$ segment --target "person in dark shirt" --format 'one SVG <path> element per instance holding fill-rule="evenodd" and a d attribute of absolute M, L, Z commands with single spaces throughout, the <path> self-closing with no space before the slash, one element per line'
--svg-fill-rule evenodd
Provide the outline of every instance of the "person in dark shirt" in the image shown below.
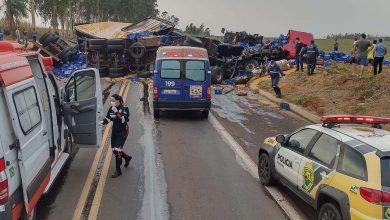
<path fill-rule="evenodd" d="M 272 83 L 272 86 L 274 90 L 277 97 L 280 98 L 282 97 L 281 89 L 279 88 L 279 84 L 280 78 L 281 76 L 285 76 L 282 70 L 278 64 L 273 60 L 272 59 L 270 67 L 268 69 L 268 74 L 270 75 Z"/>
<path fill-rule="evenodd" d="M 108 112 L 106 117 L 103 121 L 103 124 L 108 124 L 110 121 L 113 122 L 112 132 L 111 139 L 111 146 L 116 159 L 116 172 L 110 177 L 116 178 L 122 175 L 121 168 L 123 158 L 125 161 L 125 167 L 128 167 L 132 157 L 126 154 L 123 150 L 124 145 L 127 138 L 129 129 L 128 125 L 129 117 L 129 111 L 128 107 L 124 106 L 122 97 L 117 94 L 113 94 L 111 98 L 111 106 Z"/>
<path fill-rule="evenodd" d="M 310 75 L 314 74 L 314 71 L 316 66 L 317 58 L 319 54 L 318 48 L 315 44 L 314 40 L 311 40 L 310 45 L 305 48 L 300 52 L 305 53 L 306 53 L 307 57 L 307 71 L 308 75 Z"/>
<path fill-rule="evenodd" d="M 338 52 L 339 46 L 339 44 L 337 39 L 335 39 L 334 47 L 334 51 L 337 52 Z"/>
<path fill-rule="evenodd" d="M 305 45 L 300 41 L 300 38 L 296 38 L 295 48 L 296 52 L 296 71 L 297 73 L 300 69 L 303 73 L 303 57 L 301 53 L 300 53 L 302 49 Z"/>

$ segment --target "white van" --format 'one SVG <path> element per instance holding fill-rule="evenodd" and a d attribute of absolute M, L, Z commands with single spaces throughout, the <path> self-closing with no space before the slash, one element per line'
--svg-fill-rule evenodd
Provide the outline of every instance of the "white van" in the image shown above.
<path fill-rule="evenodd" d="M 96 69 L 82 69 L 74 72 L 65 87 L 59 90 L 53 76 L 46 73 L 43 64 L 43 60 L 37 53 L 22 51 L 18 44 L 8 41 L 1 41 L 0 46 L 0 220 L 17 219 L 33 219 L 36 205 L 42 195 L 49 190 L 65 163 L 72 153 L 74 143 L 84 147 L 99 147 L 102 133 L 99 123 L 103 111 L 102 96 L 99 74 Z"/>

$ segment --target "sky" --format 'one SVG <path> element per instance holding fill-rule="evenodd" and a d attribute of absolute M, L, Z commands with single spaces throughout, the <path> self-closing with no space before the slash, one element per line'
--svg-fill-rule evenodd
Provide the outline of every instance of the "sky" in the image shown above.
<path fill-rule="evenodd" d="M 165 11 L 176 16 L 180 19 L 179 28 L 184 29 L 186 25 L 193 23 L 197 25 L 203 24 L 211 29 L 212 35 L 221 35 L 221 27 L 231 31 L 246 31 L 253 34 L 256 33 L 269 37 L 279 36 L 281 34 L 286 34 L 289 29 L 304 31 L 313 33 L 316 38 L 321 38 L 329 34 L 335 33 L 359 33 L 364 32 L 369 34 L 390 36 L 390 0 L 158 0 L 158 8 L 161 12 Z"/>

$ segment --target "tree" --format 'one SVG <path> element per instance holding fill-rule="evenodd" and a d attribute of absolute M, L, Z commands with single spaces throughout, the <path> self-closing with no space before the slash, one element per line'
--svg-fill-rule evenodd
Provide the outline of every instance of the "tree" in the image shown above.
<path fill-rule="evenodd" d="M 14 34 L 13 30 L 15 30 L 15 26 L 19 23 L 21 17 L 22 18 L 26 18 L 28 15 L 27 4 L 27 0 L 4 0 L 4 4 L 3 5 L 5 12 L 5 22 L 8 29 L 9 30 Z"/>
<path fill-rule="evenodd" d="M 204 24 L 202 24 L 198 27 L 192 23 L 191 24 L 186 26 L 184 33 L 191 35 L 206 37 L 210 36 L 210 30 L 209 28 L 205 28 Z"/>
<path fill-rule="evenodd" d="M 174 15 L 168 15 L 170 14 L 166 11 L 162 12 L 159 16 L 160 17 L 163 19 L 168 21 L 176 25 L 176 27 L 179 23 L 180 19 Z"/>

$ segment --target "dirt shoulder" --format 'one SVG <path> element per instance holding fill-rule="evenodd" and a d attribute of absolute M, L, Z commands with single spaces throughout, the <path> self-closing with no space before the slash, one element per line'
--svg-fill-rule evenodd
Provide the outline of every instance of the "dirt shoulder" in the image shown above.
<path fill-rule="evenodd" d="M 297 73 L 292 70 L 286 71 L 287 77 L 281 80 L 280 84 L 283 94 L 283 98 L 289 102 L 301 106 L 307 110 L 319 116 L 334 114 L 357 114 L 390 117 L 390 69 L 386 67 L 382 74 L 375 76 L 372 73 L 366 72 L 361 77 L 352 75 L 352 68 L 349 64 L 331 63 L 329 69 L 318 68 L 313 76 L 307 76 L 306 73 L 298 72 Z M 260 78 L 253 78 L 249 84 L 252 89 L 261 89 L 273 93 L 269 76 L 265 76 Z"/>

